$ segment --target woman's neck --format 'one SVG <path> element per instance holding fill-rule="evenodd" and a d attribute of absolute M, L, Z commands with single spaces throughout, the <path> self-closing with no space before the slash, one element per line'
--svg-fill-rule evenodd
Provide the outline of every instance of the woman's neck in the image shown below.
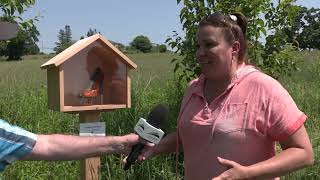
<path fill-rule="evenodd" d="M 225 88 L 226 90 L 229 84 L 230 84 L 231 80 L 215 80 L 207 79 L 205 80 L 204 89 L 204 96 L 206 100 L 208 103 L 212 102 L 215 98 L 225 91 Z"/>
<path fill-rule="evenodd" d="M 223 78 L 219 79 L 208 79 L 206 78 L 204 86 L 204 96 L 206 100 L 208 103 L 212 102 L 215 98 L 225 91 L 231 82 L 236 72 L 242 65 L 243 64 L 238 64 L 236 67 L 232 68 L 232 69 L 229 75 Z"/>

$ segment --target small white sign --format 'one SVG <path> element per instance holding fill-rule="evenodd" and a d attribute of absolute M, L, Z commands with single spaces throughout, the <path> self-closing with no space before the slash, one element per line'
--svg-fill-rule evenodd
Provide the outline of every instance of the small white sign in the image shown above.
<path fill-rule="evenodd" d="M 92 123 L 80 123 L 80 134 L 78 135 L 83 136 L 105 136 L 105 134 L 106 130 L 105 125 L 106 127 L 105 122 L 96 122 Z"/>

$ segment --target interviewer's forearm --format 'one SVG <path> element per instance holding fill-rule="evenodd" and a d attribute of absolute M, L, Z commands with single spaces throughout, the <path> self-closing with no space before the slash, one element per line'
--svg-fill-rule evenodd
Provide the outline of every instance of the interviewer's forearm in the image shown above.
<path fill-rule="evenodd" d="M 38 140 L 34 148 L 31 153 L 23 159 L 30 160 L 64 160 L 83 159 L 87 157 L 91 157 L 96 156 L 107 154 L 122 153 L 125 151 L 126 140 L 123 136 L 93 137 L 84 137 L 68 135 L 38 135 Z"/>

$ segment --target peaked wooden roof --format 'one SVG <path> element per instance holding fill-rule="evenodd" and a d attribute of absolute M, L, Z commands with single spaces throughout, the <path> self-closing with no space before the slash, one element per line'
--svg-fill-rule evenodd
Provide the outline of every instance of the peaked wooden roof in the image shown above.
<path fill-rule="evenodd" d="M 132 69 L 134 69 L 138 66 L 133 62 L 124 54 L 119 50 L 111 43 L 101 35 L 100 34 L 96 34 L 96 35 L 91 36 L 78 41 L 74 44 L 57 55 L 42 65 L 41 64 L 41 68 L 45 69 L 50 67 L 52 66 L 56 66 L 56 67 L 60 65 L 67 60 L 94 42 L 100 40 L 119 56 L 120 58 L 124 60 L 127 65 Z"/>

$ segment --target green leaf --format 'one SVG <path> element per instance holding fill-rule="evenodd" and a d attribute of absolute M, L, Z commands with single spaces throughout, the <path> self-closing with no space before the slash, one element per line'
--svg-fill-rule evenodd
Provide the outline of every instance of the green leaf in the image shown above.
<path fill-rule="evenodd" d="M 259 30 L 265 35 L 263 36 L 267 36 L 267 32 L 265 28 L 263 27 Z"/>
<path fill-rule="evenodd" d="M 13 16 L 15 11 L 14 7 L 12 6 L 10 9 L 10 15 Z"/>
<path fill-rule="evenodd" d="M 169 39 L 168 37 L 165 41 L 165 43 L 167 43 L 173 39 L 169 37 Z"/>
<path fill-rule="evenodd" d="M 263 20 L 259 18 L 259 19 L 256 20 L 256 21 L 260 26 L 261 27 L 266 27 L 264 25 L 264 21 Z"/>

